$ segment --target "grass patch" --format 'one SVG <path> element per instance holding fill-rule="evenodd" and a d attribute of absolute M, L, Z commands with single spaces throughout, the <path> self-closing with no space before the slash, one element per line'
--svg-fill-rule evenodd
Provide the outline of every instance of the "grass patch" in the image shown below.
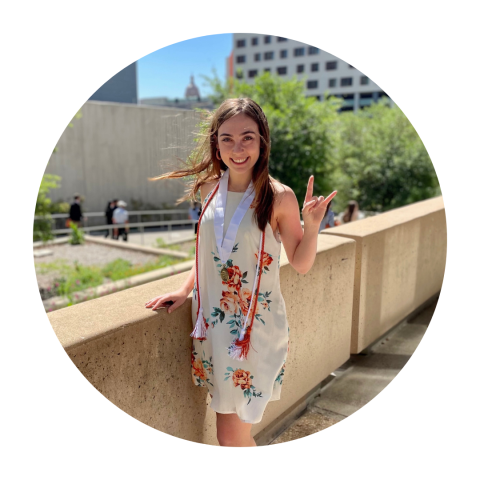
<path fill-rule="evenodd" d="M 113 281 L 124 279 L 143 273 L 166 267 L 172 265 L 185 261 L 185 259 L 180 259 L 167 256 L 159 256 L 156 260 L 143 264 L 133 264 L 126 260 L 119 258 L 102 267 L 94 265 L 92 266 L 85 266 L 81 265 L 76 262 L 73 266 L 67 264 L 65 260 L 59 260 L 49 263 L 36 264 L 36 268 L 37 274 L 44 274 L 52 272 L 56 273 L 52 286 L 47 289 L 43 292 L 44 298 L 50 298 L 54 296 L 66 296 L 70 301 L 69 305 L 76 303 L 77 296 L 74 293 L 84 290 L 102 285 L 107 278 Z"/>
<path fill-rule="evenodd" d="M 62 277 L 55 279 L 53 289 L 54 287 L 56 295 L 63 295 L 70 298 L 71 294 L 75 292 L 98 286 L 103 284 L 104 278 L 100 268 L 95 266 L 83 266 L 77 263 L 72 267 L 66 265 L 62 272 Z"/>
<path fill-rule="evenodd" d="M 145 264 L 134 265 L 123 259 L 116 259 L 105 266 L 102 270 L 104 276 L 114 281 L 124 279 L 132 276 L 162 268 L 185 261 L 185 259 L 179 259 L 167 256 L 161 256 L 154 262 L 149 262 Z"/>
<path fill-rule="evenodd" d="M 167 245 L 163 238 L 160 237 L 156 239 L 156 247 L 159 248 L 167 249 L 177 251 L 181 250 L 180 249 L 180 245 L 177 244 L 173 245 Z"/>

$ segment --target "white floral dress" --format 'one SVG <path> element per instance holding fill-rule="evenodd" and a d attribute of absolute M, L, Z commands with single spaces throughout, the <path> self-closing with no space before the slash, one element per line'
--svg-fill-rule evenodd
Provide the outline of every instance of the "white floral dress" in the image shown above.
<path fill-rule="evenodd" d="M 198 280 L 200 284 L 201 304 L 207 332 L 204 340 L 193 339 L 191 362 L 192 366 L 192 379 L 195 385 L 207 387 L 212 397 L 210 407 L 218 413 L 236 413 L 243 422 L 255 424 L 260 422 L 268 402 L 280 399 L 281 390 L 288 349 L 288 327 L 285 305 L 280 289 L 279 269 L 281 246 L 268 223 L 265 231 L 261 277 L 256 312 L 251 323 L 250 348 L 246 360 L 237 360 L 228 355 L 228 346 L 238 337 L 241 326 L 241 312 L 245 315 L 254 296 L 252 292 L 258 257 L 260 232 L 253 218 L 254 208 L 249 208 L 239 225 L 232 252 L 226 264 L 229 274 L 228 281 L 222 281 L 220 273 L 222 266 L 219 260 L 214 229 L 214 217 L 216 197 L 214 190 L 205 200 L 204 205 L 213 197 L 204 212 L 199 230 L 200 236 Z M 228 192 L 225 212 L 224 235 L 236 208 L 242 200 L 243 193 Z M 195 326 L 198 303 L 197 286 L 195 281 L 192 305 L 192 321 Z"/>

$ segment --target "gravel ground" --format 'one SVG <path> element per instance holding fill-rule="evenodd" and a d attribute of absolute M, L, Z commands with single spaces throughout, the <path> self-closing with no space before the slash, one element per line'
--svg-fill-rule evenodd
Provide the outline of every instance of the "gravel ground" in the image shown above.
<path fill-rule="evenodd" d="M 91 243 L 84 243 L 86 244 L 73 246 L 69 244 L 51 245 L 41 249 L 51 250 L 54 254 L 34 259 L 37 273 L 37 281 L 40 289 L 45 289 L 52 285 L 54 279 L 59 277 L 58 271 L 49 271 L 44 273 L 40 273 L 41 265 L 55 262 L 62 263 L 73 266 L 75 261 L 84 266 L 88 266 L 92 265 L 101 266 L 105 265 L 118 258 L 122 258 L 134 264 L 144 264 L 155 260 L 158 255 L 140 252 L 130 251 L 113 247 Z"/>
<path fill-rule="evenodd" d="M 118 258 L 124 259 L 134 264 L 143 264 L 156 259 L 158 255 L 133 251 L 92 243 L 84 243 L 86 244 L 73 246 L 69 244 L 54 245 L 45 247 L 47 250 L 51 250 L 54 254 L 45 257 L 35 258 L 35 264 L 50 263 L 63 259 L 70 265 L 74 265 L 75 261 L 83 265 L 94 265 L 103 266 Z"/>

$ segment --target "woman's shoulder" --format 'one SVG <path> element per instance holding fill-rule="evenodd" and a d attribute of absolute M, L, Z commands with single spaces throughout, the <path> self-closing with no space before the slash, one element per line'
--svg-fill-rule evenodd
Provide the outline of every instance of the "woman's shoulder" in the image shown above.
<path fill-rule="evenodd" d="M 214 189 L 218 182 L 218 179 L 214 179 L 208 181 L 204 183 L 200 186 L 200 192 L 202 204 L 210 192 Z"/>
<path fill-rule="evenodd" d="M 274 190 L 275 199 L 274 208 L 277 209 L 287 205 L 292 202 L 294 202 L 296 206 L 297 202 L 296 197 L 294 191 L 288 186 L 272 178 L 271 177 L 272 182 L 271 183 Z"/>

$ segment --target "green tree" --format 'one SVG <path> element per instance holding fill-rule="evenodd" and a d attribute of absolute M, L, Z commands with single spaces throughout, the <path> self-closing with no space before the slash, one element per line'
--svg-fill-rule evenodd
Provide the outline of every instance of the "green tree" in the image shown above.
<path fill-rule="evenodd" d="M 336 168 L 332 178 L 338 192 L 337 203 L 342 209 L 349 200 L 356 200 L 362 210 L 381 212 L 439 195 L 440 189 L 433 165 L 421 140 L 412 125 L 400 109 L 396 106 L 390 107 L 387 101 L 382 101 L 357 112 L 344 112 L 338 116 L 338 139 Z"/>
<path fill-rule="evenodd" d="M 35 209 L 35 216 L 42 217 L 40 220 L 34 220 L 34 224 L 33 241 L 41 241 L 45 242 L 53 238 L 51 231 L 52 229 L 52 223 L 51 212 L 52 202 L 48 195 L 51 189 L 59 188 L 60 184 L 59 183 L 61 179 L 59 176 L 45 173 L 42 179 L 37 198 Z"/>
<path fill-rule="evenodd" d="M 248 97 L 259 103 L 268 118 L 271 138 L 270 173 L 276 179 L 292 188 L 300 202 L 304 199 L 309 175 L 315 175 L 315 194 L 328 195 L 332 190 L 332 176 L 334 165 L 334 149 L 336 144 L 335 137 L 337 133 L 334 127 L 340 102 L 334 97 L 320 103 L 316 98 L 306 97 L 304 91 L 304 83 L 296 78 L 285 80 L 267 73 L 256 77 L 252 85 L 232 79 L 222 83 L 214 72 L 213 78 L 204 77 L 213 92 L 210 98 L 218 106 L 225 98 Z"/>
<path fill-rule="evenodd" d="M 34 220 L 33 240 L 45 242 L 53 238 L 52 231 L 52 222 L 51 213 L 67 213 L 69 208 L 69 204 L 65 202 L 55 202 L 54 204 L 48 196 L 50 190 L 55 189 L 60 187 L 61 176 L 50 174 L 44 174 L 42 179 L 37 198 L 35 209 L 35 216 L 42 217 L 40 220 Z M 82 118 L 81 110 L 79 110 L 68 125 L 69 128 L 73 128 L 74 125 L 73 120 Z M 57 145 L 53 150 L 52 155 L 57 152 Z"/>

